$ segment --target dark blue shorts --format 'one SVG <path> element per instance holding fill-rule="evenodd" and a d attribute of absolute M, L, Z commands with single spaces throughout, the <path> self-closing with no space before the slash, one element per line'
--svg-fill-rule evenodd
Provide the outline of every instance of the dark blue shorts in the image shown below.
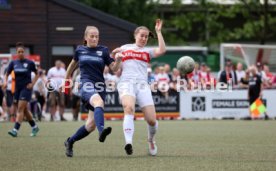
<path fill-rule="evenodd" d="M 7 107 L 11 107 L 13 103 L 13 95 L 11 91 L 10 90 L 6 90 L 6 99 Z"/>
<path fill-rule="evenodd" d="M 24 100 L 28 102 L 31 100 L 32 94 L 32 89 L 22 88 L 23 89 L 18 89 L 15 91 L 14 98 L 14 102 L 16 103 L 20 100 Z"/>
<path fill-rule="evenodd" d="M 80 90 L 81 94 L 81 98 L 84 105 L 88 110 L 94 111 L 94 107 L 89 103 L 90 99 L 93 95 L 98 94 L 100 95 L 103 101 L 105 101 L 106 92 L 105 90 L 103 91 L 98 91 L 94 89 L 95 90 L 84 91 L 82 87 Z"/>

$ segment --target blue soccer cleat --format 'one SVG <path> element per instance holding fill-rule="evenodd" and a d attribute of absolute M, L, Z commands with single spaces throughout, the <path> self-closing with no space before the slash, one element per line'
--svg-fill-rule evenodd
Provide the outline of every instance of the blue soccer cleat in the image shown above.
<path fill-rule="evenodd" d="M 17 137 L 17 132 L 15 130 L 11 130 L 7 133 L 13 137 Z"/>
<path fill-rule="evenodd" d="M 39 128 L 37 127 L 32 129 L 32 133 L 30 135 L 31 137 L 35 137 L 39 131 Z"/>

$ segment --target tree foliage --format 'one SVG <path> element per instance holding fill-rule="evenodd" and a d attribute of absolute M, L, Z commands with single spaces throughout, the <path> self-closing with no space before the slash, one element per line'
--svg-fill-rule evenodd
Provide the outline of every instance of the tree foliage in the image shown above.
<path fill-rule="evenodd" d="M 257 0 L 239 0 L 240 3 L 229 5 L 224 5 L 211 2 L 208 0 L 194 0 L 198 3 L 194 5 L 183 5 L 180 0 L 173 0 L 173 3 L 165 7 L 157 2 L 159 1 L 147 0 L 77 0 L 90 6 L 118 17 L 137 24 L 138 25 L 144 25 L 154 29 L 154 20 L 158 17 L 164 18 L 164 34 L 167 44 L 174 45 L 182 45 L 188 42 L 199 42 L 203 45 L 208 46 L 221 43 L 222 42 L 237 41 L 257 41 L 261 44 L 265 44 L 270 39 L 276 36 L 276 34 L 273 28 L 276 26 L 276 5 L 272 5 L 267 2 L 276 2 L 276 0 L 263 0 L 264 4 Z M 169 7 L 170 11 L 167 12 Z"/>

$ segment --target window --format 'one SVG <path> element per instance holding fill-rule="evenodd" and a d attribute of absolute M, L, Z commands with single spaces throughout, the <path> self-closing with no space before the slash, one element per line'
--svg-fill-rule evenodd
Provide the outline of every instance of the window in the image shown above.
<path fill-rule="evenodd" d="M 25 53 L 23 53 L 27 56 L 31 54 L 31 48 L 30 47 L 26 47 L 25 45 L 24 50 L 25 48 Z M 16 47 L 10 47 L 10 54 L 15 55 L 16 55 L 17 51 L 16 53 Z"/>
<path fill-rule="evenodd" d="M 69 56 L 73 56 L 74 54 L 74 47 L 72 46 L 53 46 L 52 49 L 52 55 L 59 56 L 65 56 L 63 55 Z"/>

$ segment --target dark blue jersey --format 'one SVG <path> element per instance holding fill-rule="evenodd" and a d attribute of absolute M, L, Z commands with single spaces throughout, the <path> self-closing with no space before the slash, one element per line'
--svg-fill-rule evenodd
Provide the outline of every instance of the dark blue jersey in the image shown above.
<path fill-rule="evenodd" d="M 80 73 L 81 77 L 81 81 L 82 85 L 87 82 L 89 82 L 95 84 L 99 82 L 104 84 L 104 80 L 103 73 L 105 65 L 109 66 L 114 60 L 114 59 L 110 57 L 109 51 L 107 47 L 99 45 L 97 47 L 93 48 L 81 45 L 80 47 L 79 45 L 75 51 L 75 54 L 73 59 L 78 62 L 79 62 Z"/>
<path fill-rule="evenodd" d="M 24 60 L 17 60 L 11 61 L 7 69 L 7 74 L 10 74 L 14 69 L 15 75 L 15 81 L 16 89 L 21 89 L 26 87 L 27 85 L 28 84 L 32 82 L 31 77 L 31 72 L 37 72 L 37 70 L 33 61 L 26 59 L 22 59 Z"/>

